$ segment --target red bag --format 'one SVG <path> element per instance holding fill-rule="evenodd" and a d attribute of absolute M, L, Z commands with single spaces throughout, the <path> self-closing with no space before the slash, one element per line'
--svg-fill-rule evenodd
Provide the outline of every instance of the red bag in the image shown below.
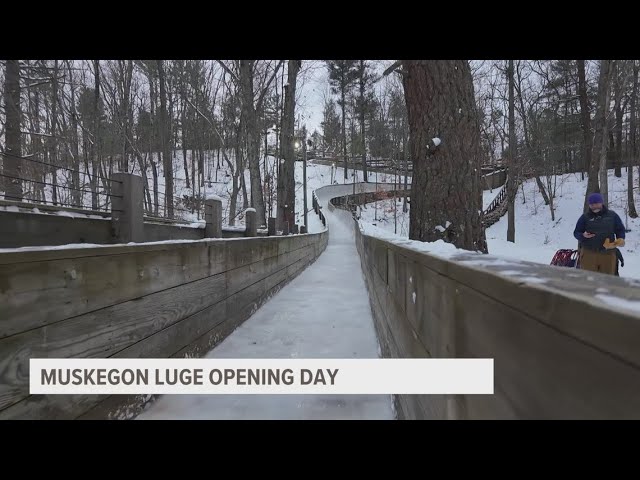
<path fill-rule="evenodd" d="M 579 268 L 579 259 L 578 250 L 564 249 L 559 249 L 555 254 L 551 262 L 551 265 L 573 268 Z"/>

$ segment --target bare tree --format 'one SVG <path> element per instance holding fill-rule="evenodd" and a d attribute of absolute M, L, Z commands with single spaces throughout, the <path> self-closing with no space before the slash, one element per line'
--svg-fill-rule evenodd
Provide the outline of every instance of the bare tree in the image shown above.
<path fill-rule="evenodd" d="M 589 182 L 588 191 L 594 191 L 598 188 L 596 172 L 592 171 L 592 143 L 593 135 L 591 129 L 591 119 L 589 109 L 589 104 L 587 94 L 587 89 L 585 67 L 585 60 L 577 60 L 578 74 L 578 92 L 580 104 L 581 116 L 581 125 L 583 132 L 582 154 L 583 158 L 583 170 L 588 172 Z M 585 212 L 587 207 L 585 198 Z M 584 179 L 584 173 L 582 178 Z"/>
<path fill-rule="evenodd" d="M 542 91 L 534 91 L 527 101 L 527 105 L 525 108 L 525 90 L 522 66 L 526 63 L 519 60 L 515 67 L 514 87 L 518 100 L 519 112 L 522 123 L 524 137 L 525 151 L 528 157 L 528 165 L 532 167 L 532 171 L 536 184 L 545 204 L 550 207 L 552 219 L 554 215 L 553 200 L 553 193 L 548 191 L 549 180 L 549 176 L 554 174 L 546 168 L 541 171 L 540 166 L 544 163 L 539 154 L 534 147 L 530 134 L 531 126 L 528 119 L 537 108 L 542 96 Z M 515 181 L 514 188 L 517 189 L 517 184 L 522 182 L 523 178 L 521 178 L 525 167 L 522 163 L 519 165 L 514 165 L 514 173 L 509 177 Z M 542 181 L 541 177 L 543 174 L 547 176 L 547 188 Z M 548 84 L 549 81 L 548 76 L 542 75 L 546 80 Z"/>
<path fill-rule="evenodd" d="M 367 108 L 367 103 L 365 95 L 369 78 L 368 70 L 368 66 L 365 60 L 359 60 L 358 71 L 359 101 L 360 127 L 362 158 L 363 178 L 365 182 L 369 182 L 368 178 L 366 158 L 366 148 L 365 125 L 365 116 Z"/>
<path fill-rule="evenodd" d="M 58 114 L 58 106 L 59 102 L 58 93 L 58 61 L 54 59 L 54 65 L 51 76 L 51 102 L 50 125 L 50 135 L 48 139 L 49 160 L 51 165 L 52 185 L 52 201 L 55 206 L 58 202 L 58 169 L 57 165 L 58 157 L 57 152 Z"/>
<path fill-rule="evenodd" d="M 242 102 L 242 116 L 241 123 L 250 174 L 251 190 L 251 205 L 257 210 L 257 220 L 260 225 L 266 225 L 266 213 L 260 171 L 260 132 L 258 120 L 264 106 L 265 99 L 272 83 L 275 79 L 280 68 L 284 61 L 279 61 L 270 73 L 267 63 L 261 79 L 256 76 L 257 60 L 241 60 L 236 62 L 236 73 L 223 62 L 219 61 L 220 65 L 226 70 L 235 84 L 239 86 Z M 240 181 L 245 181 L 243 176 Z M 256 89 L 258 94 L 256 99 Z"/>
<path fill-rule="evenodd" d="M 599 84 L 598 99 L 598 109 L 596 112 L 596 124 L 595 147 L 594 157 L 599 158 L 600 168 L 599 170 L 600 190 L 606 204 L 608 204 L 608 191 L 607 138 L 608 133 L 610 96 L 611 86 L 612 68 L 615 62 L 611 60 L 601 60 L 601 68 L 600 77 L 603 83 Z"/>
<path fill-rule="evenodd" d="M 605 196 L 607 192 L 606 145 L 606 128 L 609 98 L 610 72 L 611 60 L 601 60 L 598 87 L 598 92 L 596 112 L 594 120 L 595 132 L 587 189 L 585 194 L 584 211 L 588 211 L 588 197 L 590 193 L 597 192 L 602 193 L 605 198 L 605 203 L 609 199 Z M 604 166 L 601 164 L 604 157 Z M 600 172 L 600 178 L 597 177 Z"/>
<path fill-rule="evenodd" d="M 70 127 L 68 135 L 71 146 L 70 152 L 72 157 L 72 188 L 71 193 L 73 200 L 72 204 L 82 207 L 83 205 L 80 181 L 80 157 L 78 131 L 78 117 L 76 105 L 76 90 L 73 75 L 72 65 L 70 61 L 65 61 L 69 76 L 70 94 L 69 105 Z"/>
<path fill-rule="evenodd" d="M 165 195 L 167 214 L 172 219 L 174 215 L 173 195 L 174 191 L 173 180 L 173 164 L 171 152 L 170 133 L 169 122 L 167 112 L 167 98 L 164 67 L 162 60 L 157 60 L 157 65 L 159 82 L 160 100 L 160 119 L 159 124 L 161 151 L 162 150 L 165 181 Z"/>
<path fill-rule="evenodd" d="M 344 180 L 347 181 L 347 160 L 346 127 L 346 119 L 347 97 L 357 77 L 356 64 L 356 60 L 328 60 L 327 64 L 329 71 L 329 80 L 332 87 L 332 93 L 339 95 L 338 105 L 341 107 L 342 117 L 342 146 L 344 174 Z M 355 168 L 354 170 L 354 182 L 355 180 Z"/>
<path fill-rule="evenodd" d="M 284 108 L 280 136 L 282 158 L 279 164 L 277 181 L 278 185 L 277 196 L 278 207 L 277 212 L 277 229 L 284 230 L 284 225 L 288 223 L 288 231 L 291 231 L 295 222 L 295 166 L 294 133 L 295 98 L 297 77 L 302 64 L 301 60 L 289 60 L 288 64 L 287 83 L 284 87 Z"/>
<path fill-rule="evenodd" d="M 94 60 L 94 94 L 93 101 L 93 141 L 90 143 L 91 147 L 90 157 L 92 162 L 91 189 L 92 193 L 92 209 L 98 209 L 98 166 L 101 160 L 100 149 L 101 140 L 100 131 L 100 123 L 101 123 L 99 106 L 100 98 L 100 77 L 99 60 Z"/>
<path fill-rule="evenodd" d="M 19 60 L 7 60 L 5 72 L 5 85 L 4 100 L 6 121 L 5 142 L 6 146 L 3 162 L 4 168 L 3 168 L 5 191 L 5 198 L 9 200 L 21 201 L 23 197 L 22 184 L 20 179 L 22 176 L 21 129 L 20 130 L 22 112 L 20 101 L 20 69 Z"/>
<path fill-rule="evenodd" d="M 637 121 L 636 117 L 637 113 L 637 107 L 636 103 L 638 94 L 638 84 L 639 66 L 638 61 L 633 60 L 633 84 L 630 102 L 630 131 L 631 151 L 628 157 L 627 172 L 628 176 L 627 181 L 627 193 L 628 213 L 631 218 L 637 218 L 638 216 L 635 205 L 633 190 L 633 166 L 636 160 L 637 154 Z"/>
<path fill-rule="evenodd" d="M 515 243 L 515 198 L 517 190 L 516 180 L 514 175 L 516 168 L 517 148 L 517 144 L 515 128 L 514 91 L 514 61 L 509 59 L 507 73 L 509 85 L 509 152 L 508 159 L 507 182 L 508 221 L 507 234 L 507 241 Z"/>
<path fill-rule="evenodd" d="M 614 175 L 620 179 L 622 175 L 623 151 L 623 120 L 630 97 L 626 94 L 629 83 L 631 68 L 631 62 L 622 60 L 614 61 L 612 78 L 614 97 L 614 110 L 615 116 L 613 119 L 615 122 L 611 132 L 615 135 L 614 166 Z"/>

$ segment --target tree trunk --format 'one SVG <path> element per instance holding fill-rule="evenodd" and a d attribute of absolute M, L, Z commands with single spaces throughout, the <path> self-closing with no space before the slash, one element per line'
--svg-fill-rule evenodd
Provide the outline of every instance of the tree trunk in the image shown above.
<path fill-rule="evenodd" d="M 187 155 L 187 126 L 186 115 L 187 99 L 186 82 L 184 78 L 184 65 L 182 65 L 182 78 L 180 79 L 181 85 L 182 104 L 181 115 L 181 131 L 182 141 L 183 163 L 185 178 L 186 188 L 189 189 L 191 184 L 188 168 Z M 195 184 L 195 180 L 192 175 L 191 179 Z"/>
<path fill-rule="evenodd" d="M 153 151 L 150 155 L 152 169 L 153 179 L 154 201 L 154 207 L 153 211 L 155 216 L 159 215 L 159 202 L 158 179 L 158 172 L 156 164 L 153 157 Z"/>
<path fill-rule="evenodd" d="M 153 214 L 158 217 L 159 211 L 158 173 L 156 161 L 154 159 L 154 150 L 156 149 L 157 143 L 156 131 L 154 127 L 154 119 L 156 118 L 157 112 L 156 106 L 157 104 L 157 97 L 154 76 L 150 70 L 148 70 L 149 93 L 150 99 L 150 114 L 151 122 L 149 134 L 149 143 L 148 148 L 153 177 L 153 190 L 154 194 L 153 205 Z M 160 158 L 158 158 L 158 162 L 160 162 Z M 159 152 L 157 157 L 160 157 Z"/>
<path fill-rule="evenodd" d="M 165 185 L 165 199 L 168 217 L 172 219 L 174 215 L 173 194 L 174 190 L 173 183 L 173 160 L 171 154 L 171 142 L 167 114 L 167 98 L 163 60 L 157 60 L 158 73 L 159 79 L 160 101 L 160 117 L 159 121 L 160 139 L 160 143 L 164 161 L 163 165 L 164 169 Z"/>
<path fill-rule="evenodd" d="M 627 169 L 628 179 L 627 198 L 628 204 L 628 213 L 631 218 L 637 218 L 638 216 L 635 205 L 633 190 L 633 166 L 635 162 L 637 153 L 636 140 L 636 114 L 636 101 L 638 93 L 638 77 L 640 68 L 638 62 L 634 60 L 633 63 L 633 84 L 630 102 L 630 129 L 631 151 L 628 157 L 628 165 Z"/>
<path fill-rule="evenodd" d="M 183 161 L 183 165 L 185 174 L 186 188 L 190 188 L 191 183 L 189 174 L 187 156 L 187 147 L 185 131 L 185 122 L 184 111 L 183 109 L 182 120 L 182 143 Z"/>
<path fill-rule="evenodd" d="M 551 203 L 550 198 L 542 181 L 539 175 L 535 176 L 536 183 L 543 198 L 545 205 L 551 205 Z"/>
<path fill-rule="evenodd" d="M 588 180 L 587 194 L 600 190 L 597 175 L 597 164 L 592 161 L 592 141 L 591 122 L 588 102 L 585 69 L 585 60 L 577 60 L 578 72 L 578 89 L 581 112 L 581 125 L 583 133 L 582 153 L 583 157 L 583 168 L 588 174 Z M 586 196 L 585 198 L 584 211 L 586 212 L 588 208 Z"/>
<path fill-rule="evenodd" d="M 355 124 L 355 113 L 356 115 L 355 103 L 353 100 L 351 103 L 352 113 L 350 121 L 350 140 L 351 138 L 350 147 L 350 159 L 352 163 L 353 167 L 352 179 L 353 187 L 353 193 L 355 196 L 355 184 L 357 180 L 357 173 L 356 166 L 354 149 L 356 145 Z"/>
<path fill-rule="evenodd" d="M 295 100 L 297 76 L 301 66 L 301 60 L 289 60 L 288 65 L 287 83 L 284 87 L 284 109 L 281 126 L 280 139 L 282 158 L 279 163 L 277 183 L 277 230 L 284 230 L 284 225 L 288 223 L 288 230 L 292 232 L 295 221 L 295 163 L 294 136 Z"/>
<path fill-rule="evenodd" d="M 527 123 L 527 118 L 522 91 L 522 79 L 518 68 L 517 75 L 517 93 L 521 111 L 521 116 L 523 124 L 523 128 L 525 144 L 530 160 L 534 165 L 534 173 L 536 184 L 543 198 L 545 205 L 550 205 L 550 200 L 545 187 L 540 178 L 538 164 L 540 163 L 536 159 L 536 154 L 531 145 Z M 519 173 L 514 170 L 511 174 L 511 177 L 516 180 L 516 184 L 519 183 Z M 513 187 L 517 192 L 517 184 Z M 514 75 L 514 88 L 516 87 Z M 502 150 L 504 153 L 504 145 Z"/>
<path fill-rule="evenodd" d="M 57 191 L 57 168 L 56 164 L 57 160 L 57 125 L 58 121 L 57 116 L 58 92 L 58 61 L 54 59 L 54 67 L 52 75 L 52 93 L 51 122 L 51 137 L 49 137 L 49 160 L 52 165 L 51 169 L 52 179 L 52 203 L 56 206 L 58 202 Z"/>
<path fill-rule="evenodd" d="M 201 139 L 199 145 L 198 171 L 199 175 L 199 186 L 205 186 L 205 155 L 204 150 L 203 139 Z M 206 163 L 210 165 L 210 160 Z"/>
<path fill-rule="evenodd" d="M 344 76 L 344 71 L 342 74 L 343 76 L 341 88 L 341 92 L 342 102 L 341 106 L 342 120 L 342 133 L 343 153 L 343 157 L 344 161 L 343 165 L 344 169 L 344 176 L 345 184 L 348 177 L 347 174 L 347 159 L 346 136 L 346 117 L 345 113 L 346 103 L 346 88 Z"/>
<path fill-rule="evenodd" d="M 4 168 L 3 168 L 5 192 L 5 199 L 10 200 L 21 201 L 23 197 L 22 182 L 18 177 L 22 178 L 22 159 L 20 126 L 21 122 L 20 87 L 20 68 L 18 60 L 7 60 L 5 74 L 5 90 L 4 94 L 6 118 L 5 140 L 6 146 L 3 161 Z"/>
<path fill-rule="evenodd" d="M 622 175 L 621 170 L 623 161 L 622 156 L 622 141 L 623 131 L 622 127 L 623 119 L 624 112 L 620 101 L 616 106 L 615 111 L 616 115 L 615 136 L 615 169 L 614 173 L 616 177 L 621 178 Z"/>
<path fill-rule="evenodd" d="M 403 213 L 407 213 L 409 211 L 408 204 L 408 196 L 406 192 L 408 188 L 408 158 L 407 145 L 406 124 L 404 119 L 402 123 L 403 139 L 403 149 L 404 171 L 404 187 L 405 193 L 403 197 Z"/>
<path fill-rule="evenodd" d="M 31 144 L 31 148 L 34 153 L 42 158 L 43 146 L 42 136 L 36 134 L 36 132 L 41 132 L 40 127 L 40 96 L 39 91 L 37 88 L 33 95 L 33 103 L 31 94 L 29 97 L 30 123 L 32 127 Z M 46 165 L 34 165 L 34 169 L 35 173 L 34 177 L 37 181 L 42 182 L 46 181 Z M 46 198 L 44 188 L 44 184 L 40 183 L 38 184 L 34 184 L 35 199 L 41 201 L 46 201 Z M 0 186 L 3 184 L 1 176 L 0 178 Z"/>
<path fill-rule="evenodd" d="M 196 193 L 196 186 L 197 182 L 196 177 L 196 171 L 195 167 L 196 161 L 196 151 L 193 147 L 191 150 L 191 177 L 192 181 L 191 186 L 192 192 L 192 196 L 195 201 Z M 192 208 L 196 206 L 194 203 Z M 193 209 L 192 212 L 193 214 Z"/>
<path fill-rule="evenodd" d="M 250 174 L 251 200 L 251 206 L 256 209 L 258 226 L 262 226 L 266 225 L 264 201 L 260 171 L 259 140 L 259 135 L 257 119 L 257 115 L 254 103 L 253 72 L 254 60 L 240 60 L 240 79 L 242 95 L 242 115 L 244 119 L 244 135 L 246 139 L 246 147 L 247 157 Z"/>
<path fill-rule="evenodd" d="M 365 69 L 364 60 L 360 60 L 360 77 L 359 81 L 360 93 L 361 108 L 360 115 L 360 128 L 362 152 L 362 160 L 363 176 L 364 182 L 368 182 L 368 177 L 366 159 L 366 151 L 365 128 L 365 79 Z"/>
<path fill-rule="evenodd" d="M 609 204 L 608 203 L 608 154 L 607 142 L 606 140 L 609 133 L 610 124 L 609 113 L 611 82 L 611 72 L 614 61 L 609 61 L 609 66 L 605 94 L 604 107 L 602 121 L 602 142 L 600 146 L 600 168 L 599 172 L 600 180 L 600 192 L 603 196 L 605 205 Z"/>
<path fill-rule="evenodd" d="M 120 61 L 123 68 L 123 95 L 122 99 L 123 103 L 122 115 L 123 123 L 123 147 L 122 170 L 124 172 L 129 172 L 129 158 L 131 150 L 131 136 L 133 115 L 130 102 L 133 67 L 133 60 L 127 60 L 125 61 Z"/>
<path fill-rule="evenodd" d="M 228 218 L 228 226 L 235 226 L 235 220 L 237 204 L 237 198 L 239 191 L 238 180 L 238 175 L 237 173 L 238 169 L 236 163 L 236 171 L 232 177 L 232 188 Z"/>
<path fill-rule="evenodd" d="M 264 194 L 266 207 L 266 214 L 267 218 L 272 218 L 272 192 L 273 180 L 269 173 L 268 156 L 268 129 L 267 124 L 265 119 L 264 151 L 263 160 L 263 176 Z"/>
<path fill-rule="evenodd" d="M 588 194 L 595 192 L 602 192 L 603 185 L 601 185 L 602 177 L 599 180 L 598 175 L 601 165 L 601 154 L 603 149 L 606 153 L 606 119 L 609 83 L 610 60 L 601 60 L 598 87 L 598 92 L 596 112 L 594 120 L 595 132 L 587 190 L 585 197 L 584 211 L 588 211 Z M 604 172 L 606 176 L 606 167 Z"/>
<path fill-rule="evenodd" d="M 509 101 L 509 148 L 507 178 L 507 202 L 508 216 L 507 241 L 515 243 L 515 197 L 517 185 L 514 177 L 517 147 L 515 128 L 514 95 L 514 61 L 509 59 L 508 64 Z"/>
<path fill-rule="evenodd" d="M 98 196 L 98 188 L 99 184 L 98 179 L 99 149 L 100 137 L 99 133 L 100 121 L 99 103 L 100 93 L 100 85 L 99 60 L 94 60 L 94 86 L 93 109 L 93 141 L 91 144 L 90 159 L 91 157 L 92 167 L 91 187 L 92 209 L 97 210 L 99 207 Z"/>
<path fill-rule="evenodd" d="M 243 209 L 249 208 L 250 204 L 248 197 L 245 175 L 245 171 L 246 169 L 244 165 L 245 161 L 243 157 L 244 154 L 239 145 L 237 148 L 236 156 L 238 163 L 236 167 L 238 170 L 239 179 L 243 197 Z"/>
<path fill-rule="evenodd" d="M 145 213 L 152 213 L 151 205 L 152 206 L 148 181 L 147 172 L 147 167 L 146 160 L 136 148 L 134 153 L 140 169 L 140 174 L 142 178 L 143 182 L 143 200 L 146 205 Z"/>
<path fill-rule="evenodd" d="M 410 150 L 414 164 L 412 180 L 412 203 L 410 211 L 410 239 L 430 242 L 443 239 L 462 249 L 487 252 L 487 244 L 481 222 L 482 194 L 480 183 L 481 162 L 480 131 L 476 108 L 471 72 L 467 61 L 461 60 L 451 61 L 414 60 L 402 62 L 406 71 L 403 80 L 409 122 Z"/>
<path fill-rule="evenodd" d="M 232 190 L 230 202 L 230 206 L 228 216 L 228 225 L 233 226 L 235 225 L 235 219 L 237 207 L 237 198 L 242 185 L 244 187 L 244 182 L 240 180 L 244 178 L 244 169 L 242 165 L 240 139 L 240 129 L 238 129 L 236 137 L 235 152 L 235 167 L 228 161 L 230 170 L 231 168 L 232 180 Z M 245 202 L 247 201 L 246 194 L 246 188 L 242 189 L 245 196 Z"/>
<path fill-rule="evenodd" d="M 78 118 L 76 108 L 76 104 L 75 89 L 73 81 L 71 62 L 67 60 L 67 66 L 69 75 L 70 91 L 71 95 L 70 100 L 70 112 L 71 120 L 70 118 L 71 130 L 70 134 L 71 148 L 71 152 L 73 156 L 72 163 L 72 186 L 73 190 L 71 190 L 72 202 L 75 206 L 82 208 L 84 204 L 83 199 L 83 192 L 78 191 L 81 189 L 80 180 L 80 161 L 78 131 Z"/>

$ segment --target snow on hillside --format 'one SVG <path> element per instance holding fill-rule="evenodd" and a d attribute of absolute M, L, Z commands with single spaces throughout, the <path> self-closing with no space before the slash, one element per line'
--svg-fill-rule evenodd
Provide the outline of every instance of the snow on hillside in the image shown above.
<path fill-rule="evenodd" d="M 488 249 L 491 254 L 510 259 L 520 259 L 549 265 L 557 249 L 577 249 L 577 242 L 572 235 L 575 225 L 581 213 L 588 180 L 581 180 L 581 174 L 558 175 L 556 179 L 557 188 L 555 202 L 555 220 L 551 221 L 550 206 L 546 206 L 533 179 L 526 181 L 516 195 L 516 243 L 506 242 L 507 220 L 506 215 L 487 230 Z M 627 227 L 631 231 L 627 233 L 626 246 L 621 249 L 625 260 L 625 266 L 620 269 L 620 276 L 640 279 L 640 238 L 637 234 L 640 229 L 640 218 L 634 219 L 626 217 L 625 210 L 627 203 L 627 176 L 624 168 L 622 178 L 614 177 L 613 169 L 609 171 L 609 207 L 618 213 Z M 397 206 L 397 228 L 394 222 L 393 198 L 368 205 L 361 210 L 361 221 L 374 225 L 386 232 L 408 238 L 409 213 L 403 213 L 400 200 Z M 483 192 L 483 205 L 485 209 L 499 192 L 499 188 Z M 640 195 L 636 189 L 634 193 L 636 206 L 640 208 Z"/>

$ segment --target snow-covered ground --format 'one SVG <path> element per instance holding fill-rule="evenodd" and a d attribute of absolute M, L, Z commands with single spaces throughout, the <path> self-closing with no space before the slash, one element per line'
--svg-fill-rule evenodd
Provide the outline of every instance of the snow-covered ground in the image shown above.
<path fill-rule="evenodd" d="M 516 222 L 515 243 L 506 242 L 507 219 L 506 215 L 487 230 L 489 253 L 505 258 L 525 260 L 548 265 L 558 249 L 577 249 L 577 242 L 573 236 L 573 231 L 582 210 L 587 183 L 579 173 L 556 176 L 555 220 L 552 221 L 549 207 L 545 205 L 534 179 L 527 180 L 517 194 L 515 218 Z M 609 207 L 618 213 L 623 221 L 631 231 L 627 233 L 626 246 L 621 249 L 625 260 L 625 266 L 619 270 L 622 277 L 640 279 L 640 238 L 637 234 L 640 229 L 640 218 L 634 219 L 625 217 L 625 209 L 627 205 L 627 174 L 624 168 L 620 179 L 614 176 L 613 170 L 609 170 Z M 397 231 L 394 226 L 394 216 L 393 199 L 377 202 L 377 207 L 373 204 L 369 204 L 361 212 L 361 221 L 369 225 L 373 225 L 387 233 L 408 237 L 409 213 L 403 213 L 400 200 L 397 206 Z M 483 192 L 483 208 L 486 208 L 499 192 L 499 188 Z M 640 196 L 638 189 L 634 189 L 636 207 L 640 207 Z M 636 171 L 634 181 L 638 181 Z"/>
<path fill-rule="evenodd" d="M 551 220 L 550 209 L 545 205 L 534 181 L 528 181 L 524 186 L 524 196 L 520 188 L 516 202 L 516 219 L 515 244 L 506 241 L 507 217 L 503 217 L 486 232 L 490 251 L 508 258 L 520 258 L 536 262 L 549 264 L 555 252 L 560 248 L 577 249 L 577 242 L 573 236 L 573 230 L 582 211 L 587 184 L 587 178 L 583 182 L 579 173 L 557 176 L 557 195 L 555 201 L 555 221 Z M 621 249 L 626 265 L 620 269 L 620 275 L 629 278 L 640 278 L 640 238 L 637 234 L 640 229 L 640 219 L 633 219 L 625 217 L 625 210 L 627 206 L 627 175 L 624 169 L 621 179 L 614 176 L 613 169 L 609 171 L 608 179 L 609 191 L 609 207 L 617 213 L 630 231 L 626 235 L 626 246 Z M 636 205 L 640 206 L 640 196 L 636 188 L 634 197 Z"/>
<path fill-rule="evenodd" d="M 176 150 L 173 157 L 175 218 L 183 221 L 184 225 L 204 228 L 203 211 L 191 213 L 183 198 L 201 195 L 206 199 L 219 198 L 223 200 L 223 225 L 229 225 L 230 200 L 232 189 L 231 170 L 220 154 L 220 168 L 216 169 L 218 155 L 218 151 L 205 151 L 205 185 L 187 188 L 182 150 Z M 312 191 L 331 182 L 332 175 L 339 183 L 343 183 L 343 169 L 339 167 L 335 168 L 325 165 L 316 165 L 310 160 L 307 165 L 308 194 L 307 209 L 312 210 Z M 303 162 L 296 162 L 295 174 L 296 182 L 296 222 L 303 225 Z M 159 215 L 163 216 L 165 196 L 165 181 L 162 164 L 158 164 Z M 82 205 L 86 208 L 91 208 L 91 198 L 89 177 L 83 173 L 80 177 L 81 188 L 88 191 L 81 194 Z M 235 226 L 243 227 L 245 223 L 243 193 L 239 191 L 236 207 Z M 260 164 L 262 179 L 266 168 L 269 173 L 275 171 L 275 157 L 268 156 L 266 162 L 261 158 Z M 61 169 L 56 172 L 58 185 L 71 185 L 71 172 Z M 265 204 L 272 198 L 272 215 L 275 217 L 276 205 L 275 184 L 270 197 L 267 187 L 263 184 Z M 69 189 L 58 188 L 58 200 L 64 203 L 71 202 Z M 153 180 L 151 167 L 149 164 L 146 175 L 153 202 Z M 244 177 L 250 199 L 250 175 L 247 167 L 244 172 Z M 52 197 L 52 187 L 48 184 L 44 189 L 46 199 L 51 203 Z M 131 173 L 141 175 L 141 169 L 137 163 L 131 166 Z M 99 204 L 104 206 L 107 198 L 102 192 L 99 196 Z M 35 193 L 25 190 L 25 198 L 35 198 Z M 186 156 L 191 176 L 191 151 Z M 233 151 L 228 151 L 227 155 L 231 162 L 235 162 Z M 85 215 L 62 213 L 67 216 L 91 218 Z M 35 209 L 28 213 L 55 214 Z M 34 184 L 25 182 L 25 189 L 33 188 Z M 310 231 L 314 231 L 313 220 L 310 219 Z M 51 175 L 47 175 L 46 182 L 52 182 Z M 352 177 L 352 170 L 348 171 L 350 182 Z M 13 209 L 18 207 L 2 207 L 6 209 Z M 383 174 L 378 174 L 379 179 L 383 178 Z M 375 174 L 370 174 L 372 182 Z M 102 183 L 99 190 L 103 192 Z"/>
<path fill-rule="evenodd" d="M 312 191 L 336 180 L 339 184 L 344 182 L 343 168 L 317 164 L 310 160 L 307 164 L 307 206 L 310 232 L 322 231 L 322 224 L 314 223 L 312 216 Z M 210 173 L 210 180 L 207 172 L 204 188 L 199 192 L 207 199 L 219 197 L 223 202 L 223 224 L 228 226 L 229 222 L 230 199 L 232 191 L 232 180 L 231 171 L 221 158 L 221 168 L 216 171 L 215 162 Z M 185 196 L 194 196 L 194 188 L 187 188 L 182 157 L 182 151 L 176 151 L 174 161 L 174 181 L 175 199 L 181 199 Z M 295 209 L 296 221 L 300 225 L 304 224 L 303 163 L 298 160 L 295 165 L 296 203 Z M 277 202 L 274 182 L 270 196 L 267 186 L 263 184 L 263 193 L 268 216 L 269 212 L 269 200 L 271 197 L 271 208 L 272 216 L 276 216 Z M 244 226 L 243 194 L 240 190 L 237 200 L 235 226 Z M 276 159 L 272 156 L 268 156 L 266 160 L 261 159 L 260 164 L 261 174 L 263 179 L 265 167 L 268 173 L 277 172 L 276 165 Z M 202 218 L 202 214 L 195 213 L 177 212 L 185 222 L 197 222 Z M 160 197 L 164 198 L 165 186 L 161 165 L 159 166 L 158 187 Z M 250 175 L 247 167 L 243 172 L 250 199 Z M 379 181 L 390 181 L 393 176 L 378 174 Z M 234 162 L 234 152 L 227 152 L 229 159 Z M 205 156 L 210 153 L 212 159 L 217 157 L 216 152 L 205 152 Z M 352 171 L 348 170 L 349 183 L 353 177 Z M 376 174 L 371 173 L 370 177 L 373 182 Z M 196 186 L 195 194 L 199 193 Z M 139 174 L 138 169 L 133 172 Z M 151 173 L 146 173 L 149 178 Z"/>
<path fill-rule="evenodd" d="M 362 221 L 378 227 L 384 230 L 404 237 L 408 237 L 409 231 L 409 211 L 403 213 L 403 198 L 397 198 L 395 208 L 393 198 L 363 205 L 359 211 L 360 216 Z M 491 190 L 487 190 L 483 192 L 483 209 L 486 209 L 501 191 L 502 187 Z"/>
<path fill-rule="evenodd" d="M 330 226 L 329 244 L 322 255 L 264 305 L 208 354 L 206 358 L 379 358 L 379 351 L 368 296 L 353 238 L 353 225 L 349 213 L 339 210 L 330 213 L 326 206 L 327 197 L 318 193 Z M 392 398 L 386 395 L 170 395 L 161 398 L 140 415 L 138 419 L 393 419 Z"/>

